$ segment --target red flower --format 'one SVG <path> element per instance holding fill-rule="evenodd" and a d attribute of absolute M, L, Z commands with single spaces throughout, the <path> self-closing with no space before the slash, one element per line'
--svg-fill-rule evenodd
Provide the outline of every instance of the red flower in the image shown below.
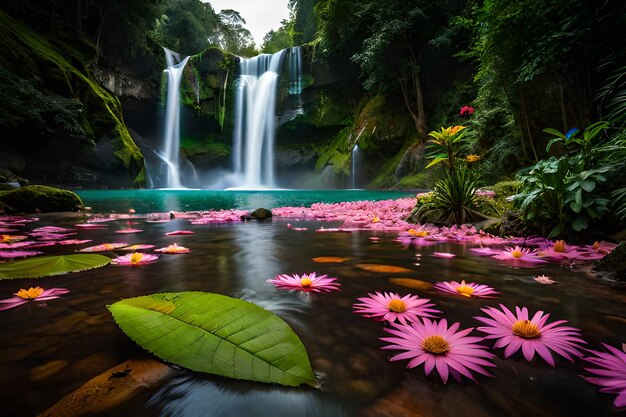
<path fill-rule="evenodd" d="M 460 110 L 460 115 L 464 117 L 468 117 L 472 115 L 474 112 L 474 108 L 471 106 L 463 106 Z"/>

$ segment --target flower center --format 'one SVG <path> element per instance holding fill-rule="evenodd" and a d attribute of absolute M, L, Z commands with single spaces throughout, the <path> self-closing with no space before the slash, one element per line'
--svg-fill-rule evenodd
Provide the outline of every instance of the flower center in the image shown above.
<path fill-rule="evenodd" d="M 142 258 L 143 258 L 143 254 L 138 252 L 134 252 L 136 253 L 132 253 L 130 257 L 130 262 L 134 264 L 137 263 L 141 262 Z"/>
<path fill-rule="evenodd" d="M 554 245 L 553 250 L 556 252 L 564 252 L 565 250 L 565 241 L 563 240 L 557 240 Z"/>
<path fill-rule="evenodd" d="M 408 232 L 410 235 L 418 237 L 425 237 L 429 235 L 429 232 L 425 230 L 421 230 L 409 229 Z"/>
<path fill-rule="evenodd" d="M 600 243 L 597 241 L 595 241 L 592 247 L 594 250 L 598 250 L 599 246 L 600 248 Z"/>
<path fill-rule="evenodd" d="M 42 294 L 44 290 L 42 288 L 38 287 L 31 287 L 27 290 L 21 288 L 16 294 L 18 297 L 29 300 L 33 300 L 37 298 Z"/>
<path fill-rule="evenodd" d="M 302 287 L 308 288 L 312 286 L 312 280 L 307 276 L 305 276 L 301 278 L 300 283 Z"/>
<path fill-rule="evenodd" d="M 422 341 L 421 346 L 424 350 L 430 353 L 437 354 L 442 354 L 447 352 L 450 350 L 450 346 L 448 342 L 441 336 L 437 335 L 433 335 L 426 338 Z"/>
<path fill-rule="evenodd" d="M 372 223 L 376 223 L 380 222 L 380 218 L 377 216 L 376 216 L 372 219 Z"/>
<path fill-rule="evenodd" d="M 402 313 L 406 311 L 406 305 L 404 301 L 400 299 L 394 298 L 389 302 L 388 306 L 389 310 L 398 313 Z"/>
<path fill-rule="evenodd" d="M 11 235 L 3 235 L 5 234 L 1 235 L 2 239 L 2 242 L 11 242 Z"/>
<path fill-rule="evenodd" d="M 523 252 L 518 248 L 515 249 L 511 251 L 511 256 L 514 258 L 518 259 L 522 257 L 523 256 Z"/>
<path fill-rule="evenodd" d="M 539 328 L 533 323 L 528 320 L 519 320 L 513 324 L 512 329 L 513 333 L 518 336 L 527 339 L 531 339 L 538 338 L 541 334 Z"/>
<path fill-rule="evenodd" d="M 456 289 L 458 293 L 462 295 L 467 297 L 471 297 L 473 294 L 474 290 L 475 289 L 465 284 L 461 285 Z"/>

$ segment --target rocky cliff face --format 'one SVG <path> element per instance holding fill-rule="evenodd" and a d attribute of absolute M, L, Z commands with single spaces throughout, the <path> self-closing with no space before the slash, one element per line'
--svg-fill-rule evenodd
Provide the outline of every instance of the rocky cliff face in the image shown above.
<path fill-rule="evenodd" d="M 118 187 L 143 186 L 145 179 L 143 156 L 133 141 L 124 123 L 120 103 L 117 97 L 96 81 L 89 67 L 90 58 L 93 54 L 90 44 L 77 35 L 70 40 L 61 33 L 35 31 L 32 27 L 0 10 L 0 46 L 7 54 L 0 64 L 0 75 L 4 81 L 0 86 L 0 93 L 4 98 L 0 106 L 0 120 L 6 147 L 11 150 L 0 158 L 0 181 L 17 179 L 23 182 L 69 186 L 107 186 Z"/>

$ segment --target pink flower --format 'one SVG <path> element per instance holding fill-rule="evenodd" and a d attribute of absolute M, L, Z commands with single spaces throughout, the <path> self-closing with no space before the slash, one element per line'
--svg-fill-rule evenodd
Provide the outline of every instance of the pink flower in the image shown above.
<path fill-rule="evenodd" d="M 532 263 L 533 264 L 541 263 L 545 263 L 546 261 L 539 258 L 535 252 L 528 248 L 524 248 L 519 246 L 516 246 L 513 248 L 510 247 L 501 251 L 496 255 L 492 257 L 495 259 L 510 262 L 518 266 L 524 266 L 524 264 Z"/>
<path fill-rule="evenodd" d="M 550 351 L 553 351 L 567 359 L 573 361 L 572 356 L 581 356 L 579 344 L 585 343 L 580 337 L 580 330 L 567 326 L 560 326 L 567 321 L 561 320 L 546 324 L 550 315 L 538 310 L 530 320 L 527 307 L 520 308 L 516 306 L 516 312 L 515 316 L 506 306 L 500 304 L 501 311 L 495 308 L 487 307 L 482 309 L 490 318 L 475 317 L 487 326 L 476 328 L 482 332 L 487 333 L 486 339 L 497 339 L 494 348 L 505 348 L 504 354 L 507 359 L 521 348 L 526 361 L 531 361 L 536 353 L 552 366 L 556 366 Z"/>
<path fill-rule="evenodd" d="M 553 280 L 549 277 L 544 275 L 537 275 L 539 276 L 535 276 L 533 279 L 540 284 L 545 285 L 551 285 L 557 283 L 558 281 Z"/>
<path fill-rule="evenodd" d="M 313 273 L 300 275 L 294 274 L 293 275 L 281 274 L 277 275 L 274 279 L 268 279 L 267 282 L 275 285 L 278 289 L 287 290 L 298 290 L 306 292 L 328 292 L 339 289 L 340 284 L 336 283 L 336 278 L 329 278 L 325 275 L 316 276 L 316 272 L 311 272 Z"/>
<path fill-rule="evenodd" d="M 433 288 L 441 292 L 464 296 L 469 298 L 470 297 L 490 298 L 490 297 L 499 295 L 500 293 L 496 291 L 492 288 L 486 285 L 481 284 L 477 284 L 473 282 L 467 283 L 463 280 L 459 284 L 457 281 L 445 282 L 439 282 L 433 285 Z"/>
<path fill-rule="evenodd" d="M 126 228 L 117 231 L 114 233 L 123 234 L 129 234 L 142 232 L 143 230 L 131 228 Z"/>
<path fill-rule="evenodd" d="M 133 252 L 133 253 L 118 257 L 111 260 L 111 264 L 117 265 L 132 266 L 138 266 L 143 265 L 154 262 L 158 259 L 159 255 L 146 254 L 139 252 Z"/>
<path fill-rule="evenodd" d="M 452 253 L 444 252 L 435 252 L 432 254 L 435 258 L 436 257 L 447 259 L 451 259 L 456 257 L 456 255 Z"/>
<path fill-rule="evenodd" d="M 46 290 L 39 287 L 31 287 L 27 290 L 21 289 L 16 293 L 13 294 L 16 296 L 8 299 L 0 300 L 0 311 L 10 309 L 32 301 L 46 301 L 58 298 L 62 295 L 71 292 L 67 289 L 63 288 L 53 288 Z"/>
<path fill-rule="evenodd" d="M 384 293 L 377 292 L 368 294 L 368 297 L 358 298 L 361 303 L 354 304 L 354 312 L 360 314 L 368 318 L 373 318 L 378 321 L 386 321 L 392 323 L 398 321 L 405 324 L 418 321 L 418 317 L 436 317 L 432 314 L 438 314 L 442 312 L 433 308 L 434 304 L 428 299 L 418 297 L 420 296 L 408 294 L 403 297 L 396 293 Z"/>
<path fill-rule="evenodd" d="M 582 358 L 590 365 L 583 366 L 585 370 L 595 375 L 593 376 L 583 376 L 583 379 L 593 384 L 600 386 L 600 392 L 618 394 L 614 402 L 615 407 L 626 407 L 626 353 L 611 346 L 603 343 L 603 345 L 608 352 L 603 352 L 592 350 L 587 351 L 593 355 Z"/>
<path fill-rule="evenodd" d="M 17 258 L 34 256 L 38 255 L 42 253 L 41 251 L 21 250 L 11 250 L 7 251 L 3 250 L 0 250 L 0 258 Z"/>
<path fill-rule="evenodd" d="M 106 243 L 89 247 L 85 248 L 79 250 L 79 252 L 95 252 L 110 251 L 118 249 L 124 247 L 128 246 L 128 243 L 125 243 L 119 242 L 117 243 Z"/>
<path fill-rule="evenodd" d="M 442 319 L 437 322 L 424 318 L 423 323 L 419 321 L 408 324 L 401 324 L 391 323 L 392 328 L 384 328 L 385 331 L 395 336 L 380 339 L 391 344 L 380 349 L 392 349 L 405 351 L 390 358 L 391 361 L 410 359 L 406 367 L 411 368 L 424 364 L 425 372 L 428 376 L 435 367 L 444 384 L 446 383 L 450 374 L 459 382 L 462 375 L 476 382 L 471 370 L 486 376 L 492 376 L 484 367 L 496 367 L 490 361 L 495 355 L 488 352 L 486 347 L 479 344 L 483 339 L 482 337 L 467 337 L 473 328 L 457 331 L 460 325 L 458 322 L 448 327 L 446 319 Z"/>
<path fill-rule="evenodd" d="M 168 245 L 167 247 L 156 249 L 155 252 L 170 254 L 178 254 L 189 253 L 191 249 L 182 246 L 178 246 L 175 242 L 174 244 Z"/>
<path fill-rule="evenodd" d="M 183 230 L 178 230 L 170 232 L 164 234 L 167 236 L 186 235 L 194 234 L 194 232 L 193 231 Z"/>

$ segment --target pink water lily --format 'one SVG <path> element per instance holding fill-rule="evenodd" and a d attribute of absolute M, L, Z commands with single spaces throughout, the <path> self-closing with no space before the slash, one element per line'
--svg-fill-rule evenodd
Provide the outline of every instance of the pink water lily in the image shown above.
<path fill-rule="evenodd" d="M 535 352 L 549 364 L 555 367 L 555 362 L 552 356 L 551 351 L 573 362 L 573 357 L 580 357 L 581 344 L 585 343 L 580 337 L 580 330 L 567 326 L 561 326 L 567 321 L 559 320 L 546 325 L 549 315 L 539 310 L 529 320 L 529 313 L 527 308 L 515 307 L 516 313 L 514 314 L 506 307 L 500 303 L 500 310 L 492 307 L 481 308 L 488 317 L 474 317 L 485 325 L 476 329 L 487 334 L 486 339 L 496 339 L 494 348 L 505 348 L 504 355 L 508 358 L 516 352 L 521 349 L 525 359 L 529 362 L 533 359 Z"/>
<path fill-rule="evenodd" d="M 432 256 L 447 259 L 452 259 L 456 257 L 456 255 L 452 253 L 444 252 L 433 252 Z"/>
<path fill-rule="evenodd" d="M 117 242 L 115 243 L 104 243 L 102 244 L 89 247 L 80 249 L 79 252 L 95 252 L 110 251 L 125 247 L 129 245 L 128 243 Z"/>
<path fill-rule="evenodd" d="M 122 234 L 127 234 L 138 233 L 143 232 L 143 230 L 131 228 L 125 228 L 115 232 L 115 233 Z"/>
<path fill-rule="evenodd" d="M 496 367 L 490 360 L 496 356 L 487 351 L 487 347 L 479 344 L 483 339 L 482 337 L 471 337 L 467 335 L 472 332 L 473 327 L 459 331 L 460 323 L 455 323 L 448 327 L 446 318 L 435 322 L 423 317 L 422 322 L 418 321 L 407 324 L 391 323 L 390 328 L 383 329 L 395 337 L 380 338 L 384 341 L 391 343 L 380 348 L 405 351 L 392 357 L 390 361 L 410 359 L 406 367 L 411 368 L 424 364 L 425 374 L 428 375 L 435 369 L 445 384 L 448 380 L 450 374 L 458 381 L 464 376 L 476 382 L 471 371 L 487 376 L 492 376 L 485 367 Z"/>
<path fill-rule="evenodd" d="M 170 254 L 180 254 L 189 253 L 191 249 L 182 246 L 178 246 L 175 242 L 174 244 L 169 245 L 166 247 L 155 249 L 155 252 Z"/>
<path fill-rule="evenodd" d="M 0 300 L 0 311 L 20 306 L 31 301 L 46 301 L 58 298 L 62 295 L 71 292 L 67 289 L 63 288 L 52 288 L 45 290 L 39 287 L 31 287 L 27 290 L 25 289 L 21 289 L 16 293 L 13 294 L 16 296 L 8 299 Z"/>
<path fill-rule="evenodd" d="M 591 354 L 583 358 L 584 363 L 583 368 L 594 376 L 581 376 L 587 381 L 601 387 L 599 391 L 618 395 L 613 402 L 616 407 L 626 407 L 626 353 L 607 344 L 602 343 L 607 352 L 592 350 L 586 350 Z"/>
<path fill-rule="evenodd" d="M 129 246 L 121 248 L 120 249 L 124 251 L 131 251 L 146 250 L 151 249 L 155 247 L 155 245 L 149 244 L 134 244 Z"/>
<path fill-rule="evenodd" d="M 192 231 L 184 230 L 178 230 L 174 231 L 165 233 L 166 236 L 188 235 L 194 234 L 196 234 Z"/>
<path fill-rule="evenodd" d="M 540 284 L 545 285 L 551 285 L 556 283 L 559 281 L 556 281 L 547 276 L 543 275 L 538 275 L 539 276 L 535 276 L 533 279 Z"/>
<path fill-rule="evenodd" d="M 0 258 L 6 259 L 17 258 L 27 257 L 34 256 L 41 254 L 42 252 L 38 251 L 24 250 L 0 250 Z"/>
<path fill-rule="evenodd" d="M 368 297 L 357 298 L 360 303 L 353 304 L 354 312 L 368 318 L 372 318 L 378 321 L 386 321 L 392 323 L 398 321 L 403 324 L 418 321 L 420 317 L 434 317 L 442 312 L 431 307 L 436 306 L 428 299 L 418 297 L 420 296 L 408 294 L 402 297 L 398 293 L 377 292 L 368 294 Z"/>
<path fill-rule="evenodd" d="M 500 295 L 500 293 L 496 291 L 491 287 L 473 282 L 466 283 L 463 279 L 460 283 L 456 281 L 440 282 L 433 285 L 433 288 L 441 292 L 458 295 L 470 298 L 470 297 L 489 298 Z"/>
<path fill-rule="evenodd" d="M 146 254 L 139 252 L 133 252 L 133 253 L 125 255 L 115 258 L 111 260 L 111 264 L 115 265 L 134 266 L 139 266 L 147 264 L 156 261 L 159 257 L 158 255 Z"/>
<path fill-rule="evenodd" d="M 517 246 L 513 247 L 510 247 L 493 256 L 494 260 L 495 259 L 512 263 L 518 266 L 524 266 L 524 264 L 534 264 L 545 263 L 546 261 L 538 257 L 537 253 L 528 248 Z"/>
<path fill-rule="evenodd" d="M 278 289 L 287 290 L 297 290 L 307 292 L 328 292 L 339 289 L 340 284 L 335 282 L 338 278 L 329 278 L 328 275 L 323 275 L 317 276 L 315 271 L 313 273 L 300 275 L 296 274 L 291 275 L 285 274 L 278 275 L 273 279 L 268 279 L 267 282 L 275 285 Z"/>

